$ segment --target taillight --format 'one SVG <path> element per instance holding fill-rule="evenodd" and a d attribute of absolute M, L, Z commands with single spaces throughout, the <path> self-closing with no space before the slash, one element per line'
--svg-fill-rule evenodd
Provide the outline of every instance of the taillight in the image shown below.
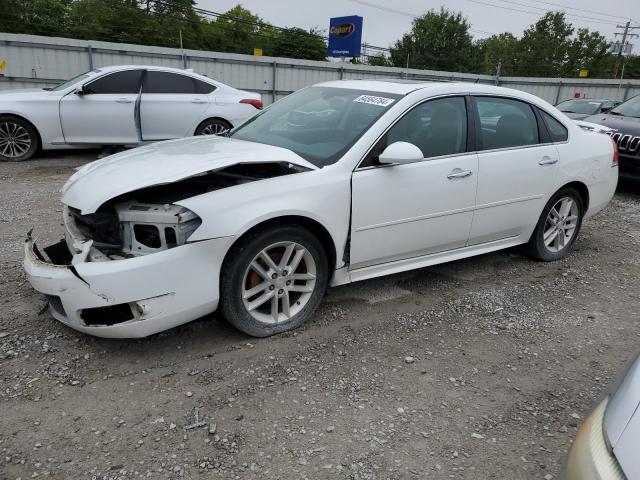
<path fill-rule="evenodd" d="M 612 139 L 614 149 L 612 161 L 612 167 L 617 167 L 619 163 L 619 158 L 618 147 L 616 141 Z"/>
<path fill-rule="evenodd" d="M 262 101 L 258 99 L 244 99 L 240 100 L 240 103 L 249 104 L 256 108 L 257 109 L 262 109 L 263 107 Z"/>

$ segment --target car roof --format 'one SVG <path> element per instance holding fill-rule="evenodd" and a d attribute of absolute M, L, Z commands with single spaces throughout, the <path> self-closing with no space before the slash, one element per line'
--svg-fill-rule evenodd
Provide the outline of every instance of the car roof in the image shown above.
<path fill-rule="evenodd" d="M 227 86 L 210 78 L 205 75 L 200 74 L 190 69 L 183 69 L 170 67 L 147 65 L 111 65 L 109 66 L 99 67 L 93 70 L 95 72 L 102 73 L 106 73 L 118 71 L 137 69 L 143 69 L 160 71 L 176 73 L 196 77 L 199 79 L 207 81 L 218 86 Z"/>
<path fill-rule="evenodd" d="M 135 65 L 113 65 L 101 67 L 96 68 L 95 71 L 106 72 L 135 69 L 142 69 L 157 70 L 174 72 L 179 73 L 196 73 L 191 69 L 183 69 L 170 67 L 147 65 Z"/>
<path fill-rule="evenodd" d="M 508 96 L 535 103 L 539 103 L 542 99 L 528 93 L 518 90 L 481 83 L 465 82 L 414 81 L 400 80 L 388 80 L 339 80 L 320 83 L 315 86 L 362 90 L 384 93 L 404 95 L 420 90 L 427 90 L 431 92 L 435 95 L 448 94 L 463 94 L 467 93 L 481 95 L 487 95 Z"/>

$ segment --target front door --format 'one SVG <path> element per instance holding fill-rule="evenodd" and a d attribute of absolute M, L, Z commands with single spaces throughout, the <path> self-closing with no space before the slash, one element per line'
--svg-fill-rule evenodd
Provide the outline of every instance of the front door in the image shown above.
<path fill-rule="evenodd" d="M 350 263 L 352 269 L 464 247 L 468 240 L 475 203 L 478 163 L 476 154 L 467 150 L 468 119 L 464 97 L 458 96 L 429 100 L 413 108 L 391 128 L 360 167 L 354 173 L 352 179 L 352 217 Z M 375 157 L 387 146 L 397 141 L 411 142 L 422 150 L 425 160 L 416 163 L 397 165 L 379 165 Z"/>
<path fill-rule="evenodd" d="M 189 76 L 171 72 L 148 70 L 144 80 L 140 107 L 141 119 L 142 139 L 148 141 L 178 138 L 193 135 L 199 119 L 209 105 L 210 98 L 204 90 L 206 88 L 213 90 L 215 86 L 202 82 Z"/>
<path fill-rule="evenodd" d="M 558 170 L 558 151 L 553 143 L 543 143 L 536 116 L 531 105 L 518 100 L 501 97 L 480 96 L 475 98 L 479 127 L 477 132 L 479 169 L 476 208 L 469 244 L 478 244 L 528 234 L 537 220 L 554 185 Z"/>
<path fill-rule="evenodd" d="M 142 70 L 127 70 L 108 74 L 85 84 L 82 91 L 71 92 L 60 100 L 60 115 L 65 142 L 73 144 L 117 144 L 122 145 L 137 144 L 139 140 L 138 136 L 136 114 L 136 105 L 140 92 L 140 86 Z"/>

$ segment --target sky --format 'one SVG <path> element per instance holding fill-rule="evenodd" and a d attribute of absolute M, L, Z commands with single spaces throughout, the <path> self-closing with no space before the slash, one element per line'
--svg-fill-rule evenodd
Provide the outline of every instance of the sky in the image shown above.
<path fill-rule="evenodd" d="M 634 25 L 640 25 L 640 4 L 638 0 L 436 0 L 328 0 L 197 0 L 197 7 L 222 13 L 239 4 L 271 24 L 283 27 L 296 26 L 308 29 L 313 27 L 328 30 L 329 18 L 336 16 L 357 15 L 364 17 L 363 32 L 363 42 L 382 47 L 388 47 L 410 29 L 413 16 L 419 15 L 430 9 L 439 10 L 441 6 L 456 11 L 461 11 L 471 25 L 471 34 L 477 39 L 507 31 L 518 36 L 548 10 L 564 10 L 575 27 L 584 27 L 598 31 L 611 40 L 618 24 L 622 25 L 628 20 L 635 20 Z M 640 39 L 636 38 L 631 41 L 635 44 L 634 53 L 640 53 Z M 640 33 L 640 29 L 634 31 Z"/>

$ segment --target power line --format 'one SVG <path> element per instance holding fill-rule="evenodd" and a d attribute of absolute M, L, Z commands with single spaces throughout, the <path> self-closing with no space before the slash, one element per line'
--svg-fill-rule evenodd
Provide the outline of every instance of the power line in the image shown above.
<path fill-rule="evenodd" d="M 536 3 L 540 3 L 563 8 L 564 9 L 569 9 L 572 11 L 577 11 L 581 12 L 594 14 L 607 17 L 622 19 L 629 19 L 629 17 L 614 15 L 598 11 L 581 8 L 576 8 L 576 7 L 547 1 L 537 0 L 532 0 Z"/>
<path fill-rule="evenodd" d="M 564 12 L 568 18 L 592 20 L 596 23 L 601 23 L 613 25 L 615 23 L 613 20 L 609 20 L 600 18 L 578 15 L 568 12 Z M 525 3 L 521 3 L 513 0 L 497 0 L 506 3 L 516 5 L 523 6 L 527 8 L 533 8 L 539 10 L 541 10 L 546 13 L 550 11 L 543 7 L 534 6 Z"/>
<path fill-rule="evenodd" d="M 541 11 L 535 11 L 525 10 L 487 2 L 479 0 L 466 0 L 470 2 L 492 7 L 501 8 L 507 10 L 530 14 L 532 15 L 541 16 Z M 573 15 L 566 14 L 565 16 L 570 19 L 585 23 L 595 23 L 607 25 L 616 25 L 613 23 L 596 19 L 587 21 Z M 537 8 L 535 7 L 526 5 L 529 8 Z M 550 11 L 543 11 L 544 13 L 548 13 Z M 497 0 L 500 1 L 507 1 L 505 0 Z"/>
<path fill-rule="evenodd" d="M 378 9 L 379 10 L 397 14 L 409 17 L 413 19 L 419 18 L 419 15 L 404 11 L 388 7 L 370 2 L 363 0 L 347 0 L 352 2 Z M 489 36 L 493 35 L 497 35 L 496 33 L 478 29 L 471 27 L 470 26 L 469 30 L 475 32 L 485 35 Z"/>
<path fill-rule="evenodd" d="M 262 28 L 269 27 L 267 28 L 272 28 L 278 31 L 288 31 L 289 29 L 285 27 L 280 27 L 264 22 L 255 22 L 231 15 L 216 12 L 198 7 L 193 7 L 185 6 L 181 13 L 190 13 L 189 7 L 193 11 L 203 16 L 210 16 L 218 18 L 230 19 L 237 22 Z M 167 6 L 175 7 L 176 6 L 161 0 L 148 0 L 152 3 Z M 328 42 L 329 37 L 308 32 L 307 33 L 308 36 L 315 37 Z M 380 51 L 390 51 L 388 48 L 367 44 L 367 48 L 369 48 Z M 175 10 L 180 11 L 180 7 Z"/>

